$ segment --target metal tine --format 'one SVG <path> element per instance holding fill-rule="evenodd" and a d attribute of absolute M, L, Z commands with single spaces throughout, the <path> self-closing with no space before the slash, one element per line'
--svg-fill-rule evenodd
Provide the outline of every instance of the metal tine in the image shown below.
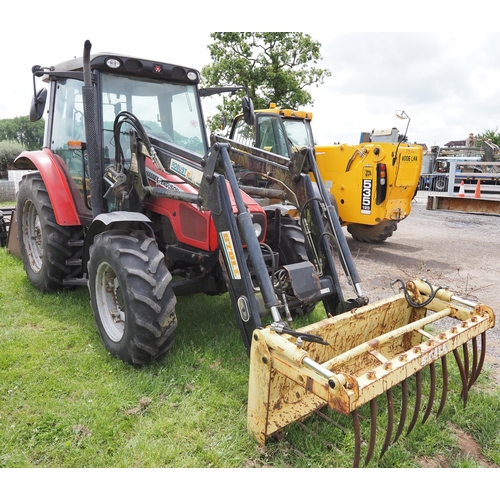
<path fill-rule="evenodd" d="M 302 458 L 307 458 L 305 454 L 293 445 L 284 435 L 281 431 L 274 434 L 274 438 L 278 441 L 286 443 L 293 452 Z"/>
<path fill-rule="evenodd" d="M 436 369 L 434 363 L 429 364 L 430 372 L 430 385 L 429 396 L 426 410 L 424 415 L 422 419 L 422 424 L 424 424 L 430 415 L 433 406 L 435 394 L 436 386 Z"/>
<path fill-rule="evenodd" d="M 469 383 L 469 387 L 473 385 L 477 379 L 477 378 L 482 370 L 486 353 L 486 332 L 482 332 L 481 335 L 481 353 L 478 365 L 474 375 L 472 376 L 471 374 L 471 379 Z"/>
<path fill-rule="evenodd" d="M 448 383 L 449 381 L 447 363 L 447 356 L 443 356 L 441 359 L 442 367 L 442 372 L 443 384 L 442 389 L 441 400 L 439 408 L 435 417 L 438 418 L 444 408 L 446 401 L 448 389 Z"/>
<path fill-rule="evenodd" d="M 319 435 L 318 433 L 308 427 L 302 422 L 298 421 L 298 425 L 307 432 L 314 437 L 320 440 L 328 449 L 336 451 L 341 454 L 344 453 L 332 443 L 328 441 L 323 440 Z"/>
<path fill-rule="evenodd" d="M 455 359 L 459 369 L 462 381 L 462 387 L 461 396 L 463 400 L 464 404 L 464 409 L 466 405 L 468 397 L 468 383 L 466 374 L 463 363 L 457 350 L 458 349 L 454 349 L 453 352 Z"/>
<path fill-rule="evenodd" d="M 372 457 L 376 441 L 377 416 L 377 407 L 376 400 L 375 398 L 370 401 L 370 434 L 369 445 L 367 453 L 365 460 L 365 465 L 368 464 Z"/>
<path fill-rule="evenodd" d="M 314 413 L 323 419 L 332 424 L 341 430 L 345 433 L 347 432 L 347 429 L 334 420 L 324 413 L 319 410 L 314 410 Z"/>
<path fill-rule="evenodd" d="M 421 371 L 417 371 L 415 375 L 416 379 L 416 387 L 415 404 L 414 413 L 411 421 L 408 428 L 406 435 L 408 435 L 412 430 L 417 421 L 420 410 L 422 393 L 422 382 Z"/>
<path fill-rule="evenodd" d="M 470 369 L 469 362 L 469 357 L 468 342 L 467 342 L 463 344 L 463 350 L 464 366 L 464 370 L 466 375 L 467 381 L 469 378 L 469 367 Z"/>
<path fill-rule="evenodd" d="M 402 393 L 401 410 L 400 419 L 395 437 L 393 443 L 397 441 L 403 431 L 406 419 L 408 404 L 408 386 L 407 379 L 404 379 L 401 384 Z"/>
<path fill-rule="evenodd" d="M 382 458 L 389 446 L 391 442 L 392 434 L 393 430 L 394 418 L 393 397 L 392 388 L 390 388 L 386 391 L 387 397 L 388 419 L 386 437 L 380 454 L 380 458 Z"/>
<path fill-rule="evenodd" d="M 351 412 L 353 422 L 355 442 L 355 446 L 353 466 L 355 468 L 359 467 L 361 448 L 361 439 L 359 419 L 358 410 L 356 409 Z"/>
<path fill-rule="evenodd" d="M 472 338 L 472 350 L 473 358 L 471 371 L 469 380 L 468 385 L 468 389 L 470 389 L 474 381 L 477 377 L 476 373 L 478 365 L 478 350 L 477 337 Z"/>

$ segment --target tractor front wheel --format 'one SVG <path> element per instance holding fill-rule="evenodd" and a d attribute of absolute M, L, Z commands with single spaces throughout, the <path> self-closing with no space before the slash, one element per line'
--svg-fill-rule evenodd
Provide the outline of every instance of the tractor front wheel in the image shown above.
<path fill-rule="evenodd" d="M 137 365 L 144 365 L 164 355 L 172 345 L 177 321 L 175 311 L 176 300 L 171 283 L 171 275 L 166 266 L 163 253 L 159 250 L 155 240 L 142 231 L 109 230 L 96 236 L 90 250 L 88 287 L 95 319 L 102 341 L 111 354 L 125 362 Z"/>
<path fill-rule="evenodd" d="M 347 230 L 355 240 L 370 243 L 381 243 L 392 236 L 393 232 L 397 230 L 397 221 L 385 220 L 375 225 L 368 225 L 355 223 L 347 225 Z"/>

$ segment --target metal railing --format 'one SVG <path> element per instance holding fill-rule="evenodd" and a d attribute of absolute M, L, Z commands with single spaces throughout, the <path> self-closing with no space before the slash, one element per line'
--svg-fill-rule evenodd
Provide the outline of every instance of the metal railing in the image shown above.
<path fill-rule="evenodd" d="M 417 190 L 422 191 L 436 193 L 444 193 L 450 196 L 459 192 L 462 181 L 464 182 L 464 188 L 465 192 L 474 192 L 479 179 L 481 186 L 481 191 L 487 193 L 500 194 L 500 175 L 499 171 L 500 163 L 493 164 L 481 162 L 467 162 L 455 160 L 449 157 L 449 172 L 438 172 L 421 174 Z"/>

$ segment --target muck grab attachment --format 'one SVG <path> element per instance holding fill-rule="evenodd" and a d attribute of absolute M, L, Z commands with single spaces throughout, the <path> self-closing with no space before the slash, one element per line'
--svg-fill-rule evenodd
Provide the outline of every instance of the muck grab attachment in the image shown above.
<path fill-rule="evenodd" d="M 248 430 L 260 444 L 265 444 L 266 440 L 292 422 L 300 421 L 315 412 L 328 419 L 321 411 L 325 406 L 344 415 L 352 415 L 355 442 L 354 467 L 360 465 L 362 441 L 358 410 L 363 405 L 369 402 L 371 422 L 365 464 L 370 461 L 376 445 L 376 398 L 385 392 L 387 399 L 387 429 L 380 455 L 384 454 L 392 443 L 396 442 L 405 427 L 408 414 L 408 378 L 415 376 L 415 405 L 405 433 L 410 433 L 417 421 L 422 405 L 422 370 L 428 366 L 430 373 L 430 387 L 422 423 L 429 418 L 437 393 L 436 362 L 440 362 L 442 379 L 437 417 L 443 411 L 448 391 L 448 377 L 447 354 L 452 353 L 459 369 L 462 382 L 461 398 L 466 406 L 469 391 L 482 369 L 486 347 L 486 331 L 495 324 L 494 314 L 489 307 L 461 299 L 446 289 L 435 289 L 424 280 L 415 280 L 407 282 L 401 292 L 390 298 L 329 318 L 299 329 L 292 335 L 280 334 L 280 328 L 271 324 L 268 328 L 255 330 L 252 344 L 248 412 Z M 401 404 L 399 422 L 395 430 L 393 387 L 401 386 Z M 445 328 L 439 326 L 439 320 L 446 319 L 454 324 Z"/>

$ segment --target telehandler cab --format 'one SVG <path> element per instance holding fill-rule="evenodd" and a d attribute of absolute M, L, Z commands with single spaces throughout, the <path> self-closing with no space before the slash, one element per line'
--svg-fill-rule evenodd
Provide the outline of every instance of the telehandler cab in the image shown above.
<path fill-rule="evenodd" d="M 41 118 L 49 94 L 44 150 L 20 154 L 15 167 L 34 171 L 21 180 L 16 209 L 20 250 L 29 281 L 42 292 L 87 284 L 97 327 L 106 349 L 124 362 L 143 365 L 164 355 L 171 348 L 177 323 L 176 296 L 198 293 L 229 295 L 250 359 L 248 430 L 261 444 L 289 424 L 326 408 L 353 416 L 355 443 L 354 465 L 359 465 L 362 441 L 357 408 L 369 401 L 374 421 L 375 397 L 386 392 L 391 417 L 382 453 L 392 441 L 392 388 L 399 384 L 406 391 L 408 377 L 416 375 L 416 406 L 408 432 L 419 414 L 421 370 L 442 360 L 444 403 L 447 382 L 446 353 L 453 352 L 461 368 L 464 402 L 469 388 L 482 370 L 487 330 L 494 325 L 494 315 L 488 306 L 468 302 L 418 279 L 407 282 L 392 298 L 368 305 L 334 207 L 320 176 L 313 152 L 306 147 L 288 158 L 214 137 L 209 145 L 200 104 L 199 73 L 190 68 L 109 53 L 90 55 L 91 43 L 86 40 L 82 57 L 51 67 L 33 67 L 33 78 L 42 77 L 51 89 L 35 92 L 30 118 Z M 242 167 L 273 179 L 272 191 L 239 187 L 235 167 Z M 310 311 L 322 301 L 326 318 L 295 331 L 291 318 Z M 429 333 L 423 328 L 446 316 L 454 320 L 454 327 Z M 339 261 L 350 286 L 349 299 L 344 293 L 334 259 Z M 403 397 L 397 438 L 405 426 L 407 400 Z M 253 121 L 251 100 L 243 98 L 247 122 Z M 372 431 L 365 462 L 370 460 L 376 440 Z M 432 385 L 425 419 L 432 408 L 435 380 Z M 272 204 L 256 203 L 267 196 L 282 201 Z M 468 363 L 468 341 L 472 346 L 472 363 Z M 459 347 L 466 361 L 461 362 Z"/>

